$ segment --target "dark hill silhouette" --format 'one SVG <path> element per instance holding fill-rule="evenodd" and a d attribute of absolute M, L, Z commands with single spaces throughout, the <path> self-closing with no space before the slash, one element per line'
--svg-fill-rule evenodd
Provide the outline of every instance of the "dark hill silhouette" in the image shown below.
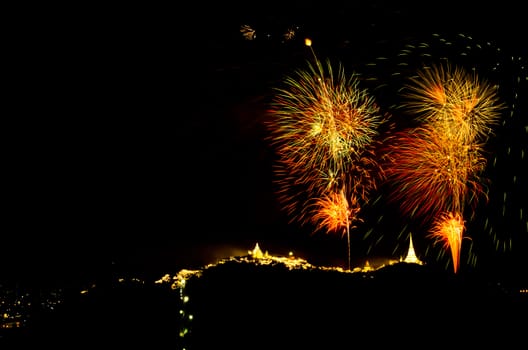
<path fill-rule="evenodd" d="M 186 348 L 206 349 L 214 346 L 218 348 L 244 348 L 251 339 L 261 346 L 276 348 L 279 344 L 296 348 L 314 348 L 314 344 L 324 344 L 323 349 L 337 349 L 349 347 L 358 342 L 372 346 L 423 346 L 422 341 L 439 345 L 462 344 L 477 344 L 500 340 L 507 343 L 520 335 L 515 321 L 527 310 L 526 303 L 521 303 L 483 281 L 464 278 L 416 264 L 399 263 L 369 272 L 348 273 L 308 269 L 290 270 L 280 265 L 259 265 L 233 261 L 203 271 L 202 277 L 192 277 L 183 292 L 190 297 L 184 308 L 193 315 L 193 321 L 182 324 L 182 328 L 189 328 L 190 332 L 181 340 Z"/>

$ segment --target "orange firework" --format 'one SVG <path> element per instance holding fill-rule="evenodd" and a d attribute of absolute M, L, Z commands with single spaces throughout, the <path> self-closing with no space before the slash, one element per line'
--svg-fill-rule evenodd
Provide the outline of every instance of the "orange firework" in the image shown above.
<path fill-rule="evenodd" d="M 485 169 L 486 160 L 481 154 L 480 144 L 467 144 L 455 138 L 448 138 L 442 131 L 430 127 L 428 128 L 418 128 L 408 131 L 397 133 L 392 140 L 390 154 L 390 161 L 385 169 L 385 173 L 390 182 L 396 189 L 391 193 L 392 199 L 398 202 L 403 213 L 411 217 L 423 217 L 426 221 L 445 211 L 463 211 L 464 207 L 469 198 L 472 205 L 476 205 L 476 199 L 485 194 L 482 184 L 482 180 L 478 175 Z"/>
<path fill-rule="evenodd" d="M 451 252 L 454 272 L 457 273 L 459 266 L 461 246 L 462 241 L 465 228 L 464 221 L 460 213 L 444 213 L 437 219 L 435 221 L 431 230 L 430 236 L 435 239 L 434 244 L 442 243 L 444 249 L 449 249 Z"/>
<path fill-rule="evenodd" d="M 315 205 L 318 207 L 312 219 L 319 229 L 325 228 L 330 232 L 337 232 L 342 229 L 352 228 L 349 225 L 357 219 L 356 215 L 360 209 L 357 205 L 357 201 L 353 197 L 350 204 L 346 197 L 343 190 L 338 193 L 331 193 L 322 197 L 315 199 Z"/>
<path fill-rule="evenodd" d="M 350 248 L 350 230 L 355 228 L 354 223 L 361 220 L 358 216 L 360 209 L 357 198 L 351 196 L 350 201 L 346 198 L 345 190 L 342 190 L 338 193 L 331 193 L 315 200 L 316 211 L 312 218 L 313 222 L 316 224 L 317 229 L 325 229 L 329 232 L 337 232 L 343 229 L 343 236 L 346 232 L 347 237 L 348 255 L 348 267 L 349 271 L 351 266 Z"/>

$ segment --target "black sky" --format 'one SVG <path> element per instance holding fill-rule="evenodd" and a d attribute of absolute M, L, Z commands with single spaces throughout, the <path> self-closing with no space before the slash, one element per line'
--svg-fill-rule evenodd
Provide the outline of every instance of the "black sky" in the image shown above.
<path fill-rule="evenodd" d="M 216 3 L 188 8 L 129 5 L 118 8 L 73 9 L 67 14 L 40 19 L 20 45 L 23 49 L 17 56 L 12 93 L 16 108 L 10 111 L 13 127 L 7 129 L 5 198 L 6 202 L 2 267 L 3 273 L 36 276 L 105 273 L 112 263 L 140 269 L 158 268 L 164 264 L 201 254 L 194 247 L 206 243 L 246 245 L 261 239 L 272 241 L 285 239 L 291 246 L 314 238 L 290 229 L 276 202 L 271 182 L 271 151 L 263 138 L 265 131 L 261 124 L 271 86 L 304 58 L 302 46 L 287 52 L 273 36 L 288 24 L 299 25 L 302 33 L 316 39 L 322 53 L 337 53 L 344 39 L 351 37 L 364 49 L 374 39 L 418 35 L 441 30 L 451 32 L 470 30 L 517 50 L 522 32 L 521 11 L 503 3 L 487 7 L 480 3 L 451 6 L 447 3 L 428 4 L 419 8 L 410 4 L 379 1 L 367 4 L 336 1 L 314 4 L 298 2 L 265 2 L 239 6 Z M 252 48 L 240 38 L 239 26 L 247 23 L 272 37 Z M 338 243 L 320 237 L 314 244 L 330 250 Z"/>

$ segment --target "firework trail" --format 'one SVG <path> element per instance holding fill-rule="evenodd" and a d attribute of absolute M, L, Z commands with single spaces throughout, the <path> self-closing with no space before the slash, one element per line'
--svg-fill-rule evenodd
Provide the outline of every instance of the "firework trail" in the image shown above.
<path fill-rule="evenodd" d="M 526 119 L 527 67 L 527 58 L 504 52 L 492 42 L 479 41 L 468 35 L 443 36 L 435 34 L 428 39 L 404 40 L 396 51 L 388 50 L 364 67 L 364 81 L 371 85 L 369 89 L 385 112 L 389 112 L 401 128 L 387 140 L 395 145 L 394 156 L 398 156 L 404 162 L 388 172 L 395 184 L 388 192 L 393 200 L 402 200 L 401 211 L 414 221 L 399 223 L 400 229 L 394 238 L 395 225 L 381 214 L 371 231 L 381 233 L 381 237 L 370 236 L 372 249 L 383 240 L 403 240 L 414 224 L 423 229 L 424 221 L 436 223 L 447 215 L 460 215 L 466 219 L 464 233 L 472 237 L 464 247 L 467 265 L 476 266 L 478 257 L 513 251 L 513 242 L 526 240 L 528 229 L 526 201 L 527 191 L 526 162 L 528 123 Z M 445 259 L 445 249 L 437 254 L 429 244 L 424 255 L 436 255 L 436 259 Z M 378 203 L 387 203 L 388 199 L 385 195 Z M 420 217 L 424 220 L 418 224 L 415 219 Z M 418 179 L 428 174 L 431 178 Z M 439 171 L 432 173 L 434 166 Z"/>
<path fill-rule="evenodd" d="M 271 105 L 269 127 L 269 139 L 276 150 L 277 158 L 274 167 L 278 199 L 292 221 L 298 222 L 302 225 L 313 224 L 316 231 L 321 230 L 334 231 L 340 227 L 348 229 L 359 219 L 359 214 L 362 203 L 368 201 L 370 192 L 375 189 L 380 168 L 375 156 L 375 148 L 380 126 L 386 122 L 374 100 L 365 90 L 360 88 L 357 76 L 347 77 L 341 64 L 335 70 L 328 59 L 325 66 L 314 55 L 315 63 L 308 63 L 308 70 L 297 70 L 295 75 L 285 78 L 285 87 L 275 89 L 277 93 Z"/>

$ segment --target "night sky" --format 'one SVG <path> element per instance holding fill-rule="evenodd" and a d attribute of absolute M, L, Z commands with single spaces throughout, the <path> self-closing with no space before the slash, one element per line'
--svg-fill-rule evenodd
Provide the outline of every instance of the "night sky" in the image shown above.
<path fill-rule="evenodd" d="M 134 7 L 71 10 L 70 15 L 50 16 L 32 30 L 16 55 L 16 75 L 11 94 L 17 107 L 10 111 L 13 127 L 6 131 L 4 196 L 5 202 L 1 271 L 7 275 L 42 280 L 53 277 L 100 276 L 112 270 L 172 272 L 179 268 L 250 249 L 258 241 L 277 249 L 299 249 L 317 261 L 314 253 L 319 251 L 323 263 L 342 263 L 346 257 L 344 238 L 315 234 L 290 223 L 274 197 L 272 179 L 273 151 L 265 139 L 264 121 L 272 89 L 286 75 L 303 66 L 310 53 L 303 43 L 303 37 L 311 37 L 318 55 L 342 60 L 348 70 L 359 70 L 382 53 L 393 54 L 402 41 L 428 37 L 433 33 L 453 34 L 463 32 L 492 42 L 526 61 L 526 41 L 520 9 L 502 2 L 484 8 L 482 3 L 464 4 L 440 2 L 415 9 L 410 4 L 378 1 L 361 4 L 348 1 L 331 1 L 316 5 L 298 1 L 288 3 L 263 1 L 239 6 L 216 3 L 188 8 Z M 515 258 L 499 258 L 503 264 L 518 264 L 528 248 L 526 227 L 515 236 Z M 245 41 L 239 30 L 244 23 L 252 26 L 258 35 L 254 41 Z M 292 25 L 299 29 L 293 42 L 283 43 L 279 34 Z M 380 247 L 380 256 L 390 252 L 394 247 Z M 353 251 L 363 258 L 365 244 Z M 526 151 L 526 139 L 517 142 Z"/>

